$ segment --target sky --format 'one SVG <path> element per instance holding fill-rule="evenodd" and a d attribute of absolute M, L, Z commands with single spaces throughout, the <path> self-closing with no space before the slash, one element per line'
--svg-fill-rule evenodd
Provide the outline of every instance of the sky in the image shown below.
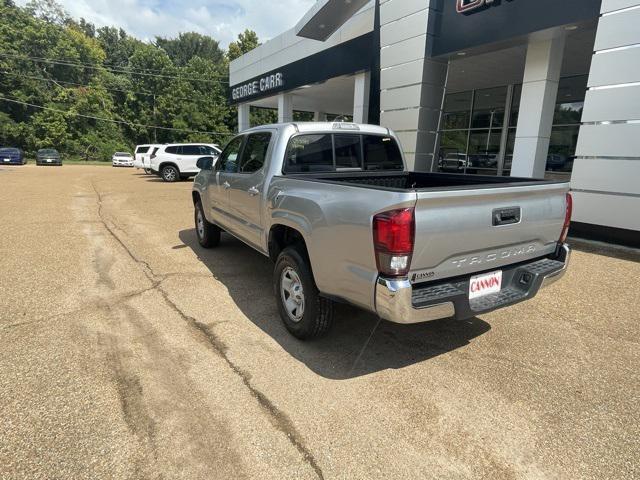
<path fill-rule="evenodd" d="M 115 26 L 120 27 L 142 40 L 153 40 L 156 36 L 175 37 L 179 32 L 192 31 L 209 35 L 219 41 L 224 48 L 247 28 L 255 30 L 262 42 L 277 35 L 294 26 L 297 22 L 315 2 L 314 0 L 130 0 L 58 0 L 73 18 L 78 19 L 82 17 L 98 26 Z M 15 2 L 23 6 L 28 0 L 20 0 Z"/>

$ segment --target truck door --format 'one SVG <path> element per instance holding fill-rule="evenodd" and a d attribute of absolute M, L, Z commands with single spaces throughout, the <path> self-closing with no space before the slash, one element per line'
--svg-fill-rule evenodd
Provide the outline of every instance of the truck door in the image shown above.
<path fill-rule="evenodd" d="M 230 174 L 229 205 L 229 212 L 234 218 L 234 226 L 243 238 L 263 250 L 262 240 L 263 230 L 262 206 L 264 195 L 265 167 L 274 135 L 273 131 L 261 131 L 261 132 L 248 135 L 240 157 L 237 173 Z"/>
<path fill-rule="evenodd" d="M 231 140 L 220 155 L 214 167 L 214 174 L 210 176 L 209 184 L 207 189 L 208 197 L 208 217 L 225 228 L 231 228 L 233 231 L 233 223 L 228 208 L 229 200 L 230 176 L 237 172 L 238 166 L 238 161 L 244 141 L 245 136 L 238 136 Z"/>

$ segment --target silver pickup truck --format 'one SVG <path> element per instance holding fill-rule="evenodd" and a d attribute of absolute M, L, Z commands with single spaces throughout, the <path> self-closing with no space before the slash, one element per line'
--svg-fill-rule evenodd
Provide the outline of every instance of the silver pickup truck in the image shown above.
<path fill-rule="evenodd" d="M 565 242 L 571 215 L 571 198 L 568 183 L 507 177 L 469 176 L 455 174 L 407 172 L 395 133 L 383 127 L 346 123 L 293 123 L 263 126 L 247 130 L 230 141 L 216 162 L 212 157 L 200 158 L 192 192 L 197 236 L 203 248 L 218 247 L 222 230 L 228 232 L 275 262 L 273 281 L 280 314 L 287 329 L 297 338 L 306 339 L 324 334 L 332 324 L 334 302 L 348 302 L 395 323 L 415 323 L 450 317 L 464 319 L 533 298 L 541 288 L 560 278 L 567 267 L 570 251 Z"/>

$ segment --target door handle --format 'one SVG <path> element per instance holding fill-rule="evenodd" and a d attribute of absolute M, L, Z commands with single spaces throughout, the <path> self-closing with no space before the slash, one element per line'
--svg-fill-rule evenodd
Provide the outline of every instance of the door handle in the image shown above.
<path fill-rule="evenodd" d="M 222 186 L 226 189 L 228 189 L 232 186 L 228 183 L 230 182 L 225 181 Z"/>
<path fill-rule="evenodd" d="M 509 208 L 497 209 L 493 210 L 492 218 L 492 222 L 493 226 L 513 225 L 519 223 L 521 219 L 521 207 L 511 207 Z"/>
<path fill-rule="evenodd" d="M 251 187 L 248 189 L 248 193 L 252 196 L 258 195 L 260 193 L 258 189 L 255 187 Z"/>

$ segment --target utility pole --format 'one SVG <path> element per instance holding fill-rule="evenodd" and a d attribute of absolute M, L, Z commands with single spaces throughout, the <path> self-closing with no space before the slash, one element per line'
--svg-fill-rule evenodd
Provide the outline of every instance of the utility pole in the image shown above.
<path fill-rule="evenodd" d="M 154 143 L 158 144 L 157 143 L 157 131 L 156 124 L 157 126 L 156 109 L 156 97 L 154 92 L 153 97 L 153 114 L 154 134 Z"/>

